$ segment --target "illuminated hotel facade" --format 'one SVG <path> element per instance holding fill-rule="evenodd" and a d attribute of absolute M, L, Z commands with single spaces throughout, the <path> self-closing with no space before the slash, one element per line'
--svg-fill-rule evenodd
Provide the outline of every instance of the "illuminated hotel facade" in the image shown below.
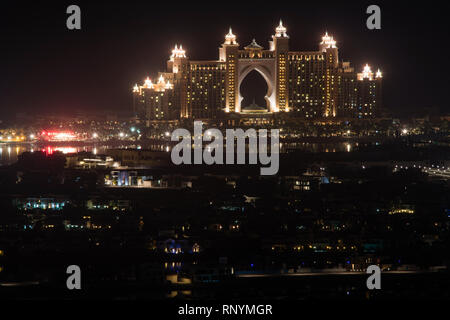
<path fill-rule="evenodd" d="M 379 114 L 381 107 L 381 89 L 382 75 L 380 70 L 374 73 L 367 64 L 360 73 L 355 72 L 349 62 L 340 61 L 335 39 L 326 33 L 322 38 L 317 51 L 291 51 L 286 27 L 280 22 L 269 44 L 269 48 L 265 49 L 254 40 L 248 45 L 241 49 L 231 28 L 219 50 L 219 60 L 197 61 L 188 59 L 182 46 L 175 45 L 167 65 L 167 71 L 159 73 L 157 79 L 154 83 L 148 77 L 141 86 L 136 84 L 133 89 L 134 106 L 137 117 L 147 121 L 176 120 L 181 118 L 202 119 L 213 119 L 224 118 L 232 114 L 244 116 L 253 112 L 242 107 L 243 97 L 240 90 L 241 83 L 249 73 L 255 70 L 260 73 L 267 83 L 266 104 L 263 113 L 269 116 L 273 114 L 289 114 L 289 116 L 308 119 L 344 117 L 351 118 L 373 118 Z"/>

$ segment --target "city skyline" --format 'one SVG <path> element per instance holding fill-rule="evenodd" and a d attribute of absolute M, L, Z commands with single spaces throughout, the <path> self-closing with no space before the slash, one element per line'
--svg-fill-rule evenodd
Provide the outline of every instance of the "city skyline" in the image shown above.
<path fill-rule="evenodd" d="M 130 83 L 156 73 L 164 68 L 163 64 L 175 43 L 183 43 L 185 48 L 189 48 L 189 55 L 198 59 L 214 59 L 224 30 L 232 26 L 242 45 L 249 44 L 254 37 L 260 43 L 265 43 L 272 31 L 272 27 L 281 18 L 292 34 L 291 44 L 293 48 L 315 49 L 318 41 L 325 31 L 331 32 L 339 42 L 341 50 L 340 55 L 346 60 L 351 60 L 358 71 L 366 64 L 383 67 L 384 74 L 383 98 L 386 108 L 394 112 L 435 107 L 446 113 L 444 82 L 440 81 L 433 82 L 428 79 L 439 79 L 446 65 L 441 66 L 430 49 L 432 44 L 438 50 L 445 36 L 445 28 L 431 27 L 430 20 L 439 22 L 439 12 L 427 16 L 415 7 L 397 8 L 387 4 L 380 4 L 382 11 L 382 30 L 370 31 L 365 26 L 365 5 L 292 5 L 291 10 L 262 6 L 256 9 L 244 5 L 241 10 L 228 9 L 215 13 L 196 5 L 190 7 L 182 6 L 170 12 L 171 19 L 166 19 L 167 15 L 163 6 L 150 6 L 144 3 L 123 7 L 116 5 L 89 4 L 81 2 L 82 18 L 82 30 L 70 31 L 65 28 L 65 5 L 44 9 L 30 4 L 31 14 L 19 12 L 19 8 L 12 5 L 5 10 L 10 13 L 2 22 L 3 49 L 4 61 L 8 61 L 0 86 L 4 93 L 0 99 L 2 118 L 14 117 L 15 113 L 35 110 L 60 114 L 68 114 L 76 110 L 90 112 L 104 111 L 117 112 L 131 107 L 132 99 L 129 91 Z M 23 86 L 27 83 L 32 83 L 24 95 Z M 407 24 L 408 19 L 417 18 L 414 24 Z"/>

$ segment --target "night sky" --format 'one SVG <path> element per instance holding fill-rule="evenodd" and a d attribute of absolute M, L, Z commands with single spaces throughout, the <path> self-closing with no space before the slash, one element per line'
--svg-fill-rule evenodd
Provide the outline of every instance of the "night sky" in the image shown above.
<path fill-rule="evenodd" d="M 75 112 L 122 111 L 131 108 L 131 89 L 134 83 L 141 82 L 148 74 L 153 79 L 158 71 L 164 71 L 166 62 L 175 43 L 182 44 L 192 60 L 218 59 L 218 49 L 231 25 L 241 47 L 250 43 L 253 37 L 261 45 L 268 49 L 268 42 L 280 18 L 288 29 L 291 50 L 317 50 L 322 34 L 327 30 L 337 41 L 341 59 L 348 61 L 359 71 L 366 62 L 375 68 L 380 67 L 384 73 L 384 105 L 395 112 L 436 107 L 445 112 L 450 112 L 448 101 L 448 52 L 446 48 L 449 40 L 446 11 L 437 4 L 418 6 L 412 1 L 396 2 L 395 6 L 389 2 L 339 1 L 329 4 L 323 1 L 298 1 L 286 8 L 281 1 L 274 2 L 278 7 L 262 1 L 238 2 L 235 7 L 228 1 L 201 3 L 191 2 L 186 3 L 145 1 L 99 2 L 62 1 L 57 4 L 42 2 L 32 4 L 12 2 L 2 4 L 0 23 L 0 57 L 0 119 L 15 117 L 17 112 L 51 113 L 71 115 Z M 82 13 L 82 30 L 71 31 L 66 28 L 66 7 L 71 4 L 80 5 Z M 369 4 L 379 4 L 382 12 L 382 29 L 373 31 L 366 28 L 366 9 Z"/>

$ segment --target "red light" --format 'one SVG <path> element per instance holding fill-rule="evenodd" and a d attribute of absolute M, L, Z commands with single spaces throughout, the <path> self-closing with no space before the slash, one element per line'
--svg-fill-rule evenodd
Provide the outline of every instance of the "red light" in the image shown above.
<path fill-rule="evenodd" d="M 46 150 L 44 147 L 43 151 L 48 155 L 52 155 L 53 153 L 53 148 L 51 146 L 47 146 Z"/>
<path fill-rule="evenodd" d="M 54 141 L 69 141 L 76 140 L 77 136 L 71 131 L 44 131 L 43 130 L 42 135 L 45 135 L 47 140 Z"/>

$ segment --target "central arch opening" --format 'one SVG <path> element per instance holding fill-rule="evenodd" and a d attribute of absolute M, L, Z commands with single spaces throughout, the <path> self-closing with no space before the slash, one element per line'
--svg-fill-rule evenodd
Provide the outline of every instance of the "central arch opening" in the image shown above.
<path fill-rule="evenodd" d="M 268 92 L 268 86 L 266 81 L 259 71 L 255 70 L 251 70 L 245 77 L 242 81 L 239 89 L 243 99 L 241 102 L 241 110 L 243 110 L 257 107 L 267 109 L 268 111 L 269 107 L 268 102 L 265 97 L 267 96 Z"/>

